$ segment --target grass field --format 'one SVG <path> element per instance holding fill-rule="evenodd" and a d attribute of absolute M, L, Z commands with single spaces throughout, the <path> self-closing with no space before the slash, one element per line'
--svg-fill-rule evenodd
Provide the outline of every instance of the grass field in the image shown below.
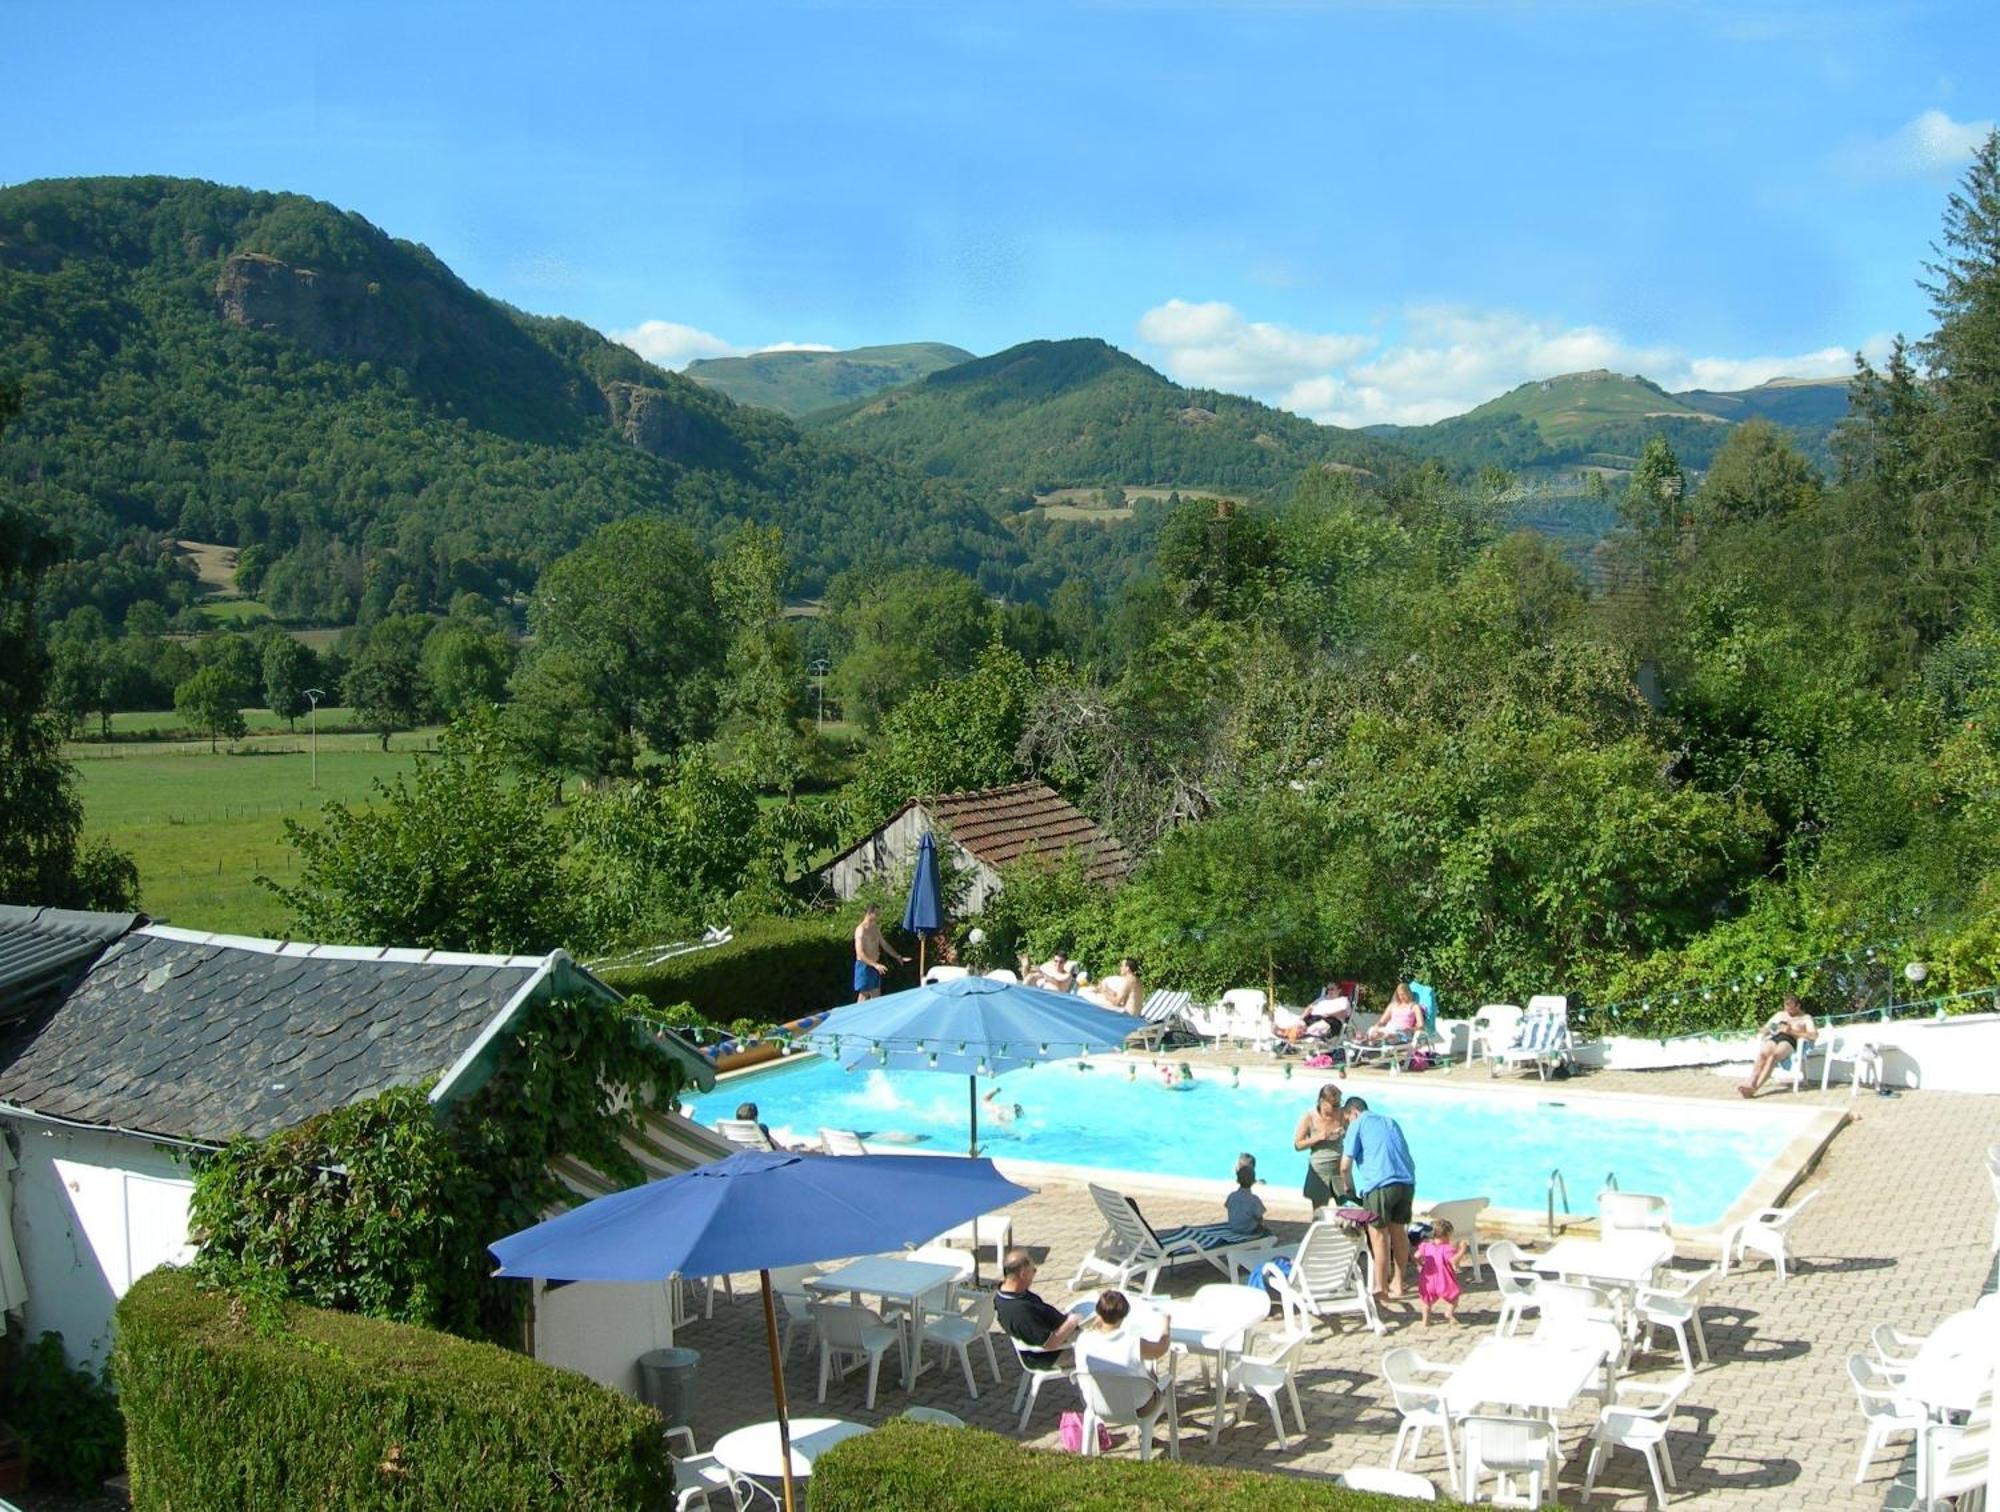
<path fill-rule="evenodd" d="M 211 755 L 205 742 L 131 742 L 71 745 L 66 752 L 76 767 L 88 834 L 105 836 L 139 865 L 143 908 L 157 919 L 201 930 L 283 936 L 289 919 L 282 904 L 254 881 L 260 872 L 287 881 L 295 861 L 284 839 L 283 819 L 311 820 L 325 801 L 364 802 L 375 783 L 411 770 L 417 751 L 434 743 L 434 730 L 397 735 L 385 756 L 373 735 L 326 735 L 319 737 L 319 789 L 311 789 L 307 738 L 273 734 L 240 742 L 234 751 Z"/>

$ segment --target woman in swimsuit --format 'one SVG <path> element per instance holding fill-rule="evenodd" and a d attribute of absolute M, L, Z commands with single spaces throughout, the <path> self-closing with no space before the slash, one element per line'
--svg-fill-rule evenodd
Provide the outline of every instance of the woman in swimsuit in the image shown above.
<path fill-rule="evenodd" d="M 1294 1134 L 1294 1148 L 1308 1153 L 1308 1169 L 1302 1192 L 1315 1209 L 1335 1204 L 1341 1193 L 1340 1173 L 1345 1122 L 1340 1117 L 1341 1093 L 1337 1084 L 1328 1083 L 1321 1086 L 1315 1106 L 1300 1119 Z"/>
<path fill-rule="evenodd" d="M 1765 1025 L 1757 1059 L 1749 1081 L 1738 1086 L 1740 1096 L 1753 1098 L 1779 1063 L 1794 1053 L 1799 1053 L 1816 1038 L 1817 1030 L 1813 1019 L 1803 1009 L 1796 995 L 1786 994 L 1779 1014 L 1773 1016 Z"/>

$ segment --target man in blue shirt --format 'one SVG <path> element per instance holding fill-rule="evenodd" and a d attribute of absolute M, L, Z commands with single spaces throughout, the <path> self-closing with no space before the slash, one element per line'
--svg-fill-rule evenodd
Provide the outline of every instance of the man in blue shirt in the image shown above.
<path fill-rule="evenodd" d="M 1350 1098 L 1341 1109 L 1346 1126 L 1341 1170 L 1350 1189 L 1358 1193 L 1363 1204 L 1378 1220 L 1367 1228 L 1375 1273 L 1374 1288 L 1377 1296 L 1400 1300 L 1410 1259 L 1408 1227 L 1412 1217 L 1415 1175 L 1414 1162 L 1400 1126 L 1388 1116 L 1370 1111 L 1364 1098 Z"/>

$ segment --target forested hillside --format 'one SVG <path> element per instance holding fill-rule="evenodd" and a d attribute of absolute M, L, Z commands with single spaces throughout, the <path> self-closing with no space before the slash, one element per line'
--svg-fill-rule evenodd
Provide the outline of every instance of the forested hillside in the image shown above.
<path fill-rule="evenodd" d="M 705 359 L 690 363 L 684 371 L 694 381 L 720 390 L 739 403 L 773 409 L 794 417 L 848 403 L 919 379 L 932 372 L 972 360 L 973 353 L 944 343 L 912 343 L 832 351 L 771 351 L 740 357 Z"/>
<path fill-rule="evenodd" d="M 932 374 L 921 381 L 809 419 L 812 429 L 926 472 L 975 485 L 983 495 L 1024 507 L 1039 493 L 1072 486 L 1147 486 L 1193 493 L 1266 494 L 1289 489 L 1302 471 L 1327 462 L 1388 474 L 1405 455 L 1393 444 L 1322 426 L 1246 398 L 1181 387 L 1099 339 L 1030 342 Z"/>
<path fill-rule="evenodd" d="M 0 483 L 70 537 L 76 552 L 45 587 L 41 611 L 52 618 L 89 603 L 118 623 L 136 601 L 187 602 L 193 574 L 164 548 L 176 537 L 242 547 L 242 584 L 291 621 L 340 623 L 403 606 L 441 609 L 462 589 L 499 601 L 530 587 L 541 568 L 605 522 L 634 514 L 667 514 L 712 542 L 743 520 L 780 525 L 801 587 L 814 588 L 852 561 L 949 563 L 1004 592 L 1022 555 L 1016 540 L 963 490 L 799 431 L 788 421 L 656 368 L 576 322 L 522 315 L 470 289 L 424 247 L 392 239 L 358 216 L 307 199 L 166 178 L 42 181 L 0 191 L 0 383 L 19 388 L 23 411 L 0 445 Z"/>

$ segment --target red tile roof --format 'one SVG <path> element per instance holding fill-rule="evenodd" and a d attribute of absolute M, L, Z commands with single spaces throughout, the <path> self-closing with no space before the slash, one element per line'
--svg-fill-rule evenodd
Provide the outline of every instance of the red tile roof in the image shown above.
<path fill-rule="evenodd" d="M 1053 860 L 1072 850 L 1082 858 L 1088 879 L 1109 885 L 1123 879 L 1131 869 L 1132 857 L 1117 840 L 1103 834 L 1089 819 L 1044 783 L 1031 782 L 980 791 L 927 796 L 916 801 L 951 839 L 984 864 L 998 868 L 1032 851 Z"/>

